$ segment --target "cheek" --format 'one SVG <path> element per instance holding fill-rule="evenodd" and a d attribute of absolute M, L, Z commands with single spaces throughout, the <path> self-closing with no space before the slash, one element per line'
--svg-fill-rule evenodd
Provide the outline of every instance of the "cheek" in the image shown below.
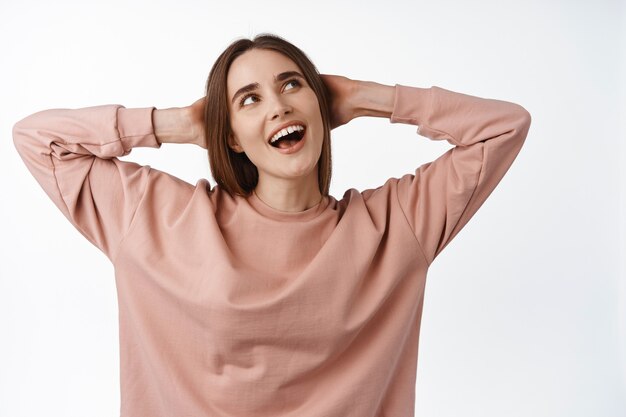
<path fill-rule="evenodd" d="M 321 111 L 318 106 L 318 108 L 316 110 L 316 116 L 315 120 L 316 120 L 317 127 L 323 135 L 323 120 L 322 116 Z"/>
<path fill-rule="evenodd" d="M 313 100 L 311 100 L 311 105 L 309 109 L 309 113 L 315 115 L 315 120 L 320 124 L 322 124 L 322 119 L 321 110 L 318 103 L 317 98 L 314 96 Z"/>
<path fill-rule="evenodd" d="M 245 119 L 240 117 L 233 117 L 230 122 L 231 130 L 235 137 L 237 137 L 240 142 L 246 142 L 246 136 L 250 134 L 249 130 L 251 129 L 247 125 Z"/>

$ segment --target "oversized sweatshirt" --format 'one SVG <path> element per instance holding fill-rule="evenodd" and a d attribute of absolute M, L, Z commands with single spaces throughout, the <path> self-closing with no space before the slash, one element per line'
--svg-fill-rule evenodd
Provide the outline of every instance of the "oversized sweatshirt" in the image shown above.
<path fill-rule="evenodd" d="M 437 256 L 470 220 L 505 175 L 524 143 L 531 123 L 530 113 L 515 103 L 466 95 L 438 87 L 420 88 L 396 84 L 394 106 L 389 122 L 416 125 L 418 135 L 434 140 L 445 140 L 455 147 L 399 178 L 390 178 L 378 187 L 364 190 L 348 189 L 340 200 L 327 194 L 318 205 L 300 212 L 283 212 L 268 206 L 253 193 L 250 197 L 234 196 L 200 178 L 195 186 L 156 168 L 118 159 L 137 147 L 159 147 L 152 122 L 153 107 L 129 108 L 116 104 L 74 109 L 53 109 L 37 112 L 17 122 L 13 129 L 14 144 L 31 173 L 72 225 L 107 256 L 114 265 L 119 314 L 121 417 L 409 417 L 414 415 L 418 347 L 427 270 Z"/>

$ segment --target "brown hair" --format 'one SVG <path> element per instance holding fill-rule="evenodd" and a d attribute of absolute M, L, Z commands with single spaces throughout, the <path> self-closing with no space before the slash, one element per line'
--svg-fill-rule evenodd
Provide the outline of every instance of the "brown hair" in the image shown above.
<path fill-rule="evenodd" d="M 227 93 L 227 75 L 232 62 L 246 51 L 256 48 L 276 51 L 291 59 L 299 68 L 318 99 L 324 131 L 324 135 L 321 153 L 318 163 L 318 179 L 321 195 L 328 195 L 329 191 L 332 169 L 331 159 L 329 93 L 315 66 L 304 52 L 286 40 L 276 35 L 268 33 L 260 33 L 252 39 L 241 38 L 233 42 L 219 56 L 211 69 L 206 86 L 205 129 L 210 168 L 213 176 L 218 185 L 231 195 L 237 194 L 245 197 L 251 193 L 258 183 L 258 170 L 245 153 L 236 153 L 228 145 L 228 137 L 232 132 Z"/>

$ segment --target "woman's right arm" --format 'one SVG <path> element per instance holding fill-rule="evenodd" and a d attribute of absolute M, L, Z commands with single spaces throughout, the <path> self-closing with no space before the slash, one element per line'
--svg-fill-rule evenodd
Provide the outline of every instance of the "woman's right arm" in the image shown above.
<path fill-rule="evenodd" d="M 153 107 L 139 108 L 126 108 L 120 105 L 103 105 L 76 109 L 50 109 L 35 113 L 17 122 L 13 128 L 14 145 L 28 169 L 54 203 L 75 227 L 91 242 L 113 260 L 119 246 L 130 226 L 148 183 L 151 179 L 151 169 L 149 165 L 143 166 L 133 162 L 121 161 L 116 157 L 128 155 L 134 147 L 148 147 L 159 148 L 163 142 L 195 143 L 183 116 L 190 108 L 157 110 Z"/>

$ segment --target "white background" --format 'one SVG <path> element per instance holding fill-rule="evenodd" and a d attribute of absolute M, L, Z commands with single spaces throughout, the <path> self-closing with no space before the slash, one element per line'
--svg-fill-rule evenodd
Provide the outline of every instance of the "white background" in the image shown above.
<path fill-rule="evenodd" d="M 433 263 L 428 275 L 418 363 L 416 416 L 579 416 L 610 417 L 626 416 L 626 233 L 624 197 L 626 193 L 626 137 L 626 6 L 619 1 L 364 1 L 324 2 L 244 1 L 213 3 L 206 1 L 119 1 L 93 2 L 60 0 L 55 2 L 16 1 L 0 4 L 0 132 L 0 229 L 0 416 L 119 416 L 119 373 L 117 303 L 112 264 L 62 216 L 26 169 L 12 143 L 11 126 L 22 117 L 46 108 L 75 108 L 103 104 L 161 108 L 187 106 L 203 95 L 209 69 L 221 51 L 237 38 L 268 31 L 284 37 L 306 51 L 321 72 L 392 85 L 437 86 L 458 92 L 519 103 L 533 115 L 526 143 L 507 174 L 476 215 Z M 359 118 L 333 132 L 333 176 L 331 194 L 340 200 L 347 188 L 365 189 L 383 184 L 387 178 L 400 176 L 446 152 L 452 145 L 417 136 L 415 126 L 392 124 L 381 118 Z M 124 158 L 165 170 L 193 184 L 202 176 L 211 180 L 205 151 L 194 145 L 165 145 L 160 149 L 138 148 Z"/>

